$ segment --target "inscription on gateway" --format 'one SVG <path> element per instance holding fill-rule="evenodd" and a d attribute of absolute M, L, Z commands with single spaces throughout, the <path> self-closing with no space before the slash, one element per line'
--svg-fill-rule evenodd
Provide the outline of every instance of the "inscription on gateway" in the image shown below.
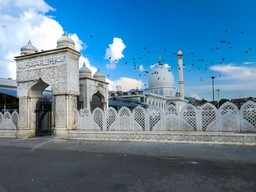
<path fill-rule="evenodd" d="M 65 63 L 65 58 L 66 60 L 65 56 L 57 56 L 49 58 L 48 58 L 36 60 L 28 61 L 21 63 L 20 62 L 17 66 L 17 70 L 22 70 L 31 69 L 40 68 L 48 66 L 50 66 L 58 64 Z"/>

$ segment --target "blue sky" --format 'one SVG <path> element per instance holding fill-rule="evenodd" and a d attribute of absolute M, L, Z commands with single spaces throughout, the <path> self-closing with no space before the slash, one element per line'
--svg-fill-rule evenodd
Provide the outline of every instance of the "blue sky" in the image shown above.
<path fill-rule="evenodd" d="M 124 90 L 127 85 L 142 88 L 146 88 L 148 84 L 147 80 L 151 65 L 157 63 L 160 54 L 164 62 L 170 66 L 174 76 L 177 89 L 178 74 L 176 52 L 181 49 L 184 55 L 183 59 L 185 66 L 184 70 L 185 84 L 185 95 L 203 98 L 212 100 L 212 83 L 211 76 L 216 76 L 215 83 L 215 89 L 220 89 L 220 98 L 256 97 L 256 1 L 252 0 L 182 0 L 94 0 L 74 1 L 39 0 L 34 2 L 30 0 L 24 0 L 26 7 L 10 5 L 6 4 L 5 10 L 0 8 L 0 14 L 10 15 L 18 20 L 24 18 L 24 12 L 33 12 L 33 17 L 41 15 L 42 23 L 37 21 L 41 19 L 34 20 L 28 28 L 20 26 L 22 30 L 26 29 L 22 35 L 23 39 L 15 39 L 18 43 L 14 42 L 12 46 L 14 51 L 16 45 L 25 45 L 30 37 L 37 47 L 43 47 L 44 42 L 39 42 L 37 38 L 51 35 L 53 40 L 65 30 L 78 42 L 83 58 L 90 67 L 100 69 L 113 84 L 112 88 L 121 84 Z M 5 19 L 0 32 L 5 33 L 8 28 L 9 20 Z M 5 78 L 9 73 L 4 71 L 3 64 L 0 60 L 1 71 L 0 75 Z M 114 46 L 113 51 L 106 56 L 106 50 L 110 44 Z M 13 14 L 13 9 L 17 9 L 21 12 L 19 17 Z M 0 47 L 6 54 L 10 55 L 6 47 Z M 111 54 L 112 62 L 108 59 Z M 41 30 L 34 30 L 37 26 Z M 0 56 L 7 58 L 5 54 Z M 15 2 L 20 0 L 9 0 Z M 10 13 L 6 7 L 10 8 Z"/>

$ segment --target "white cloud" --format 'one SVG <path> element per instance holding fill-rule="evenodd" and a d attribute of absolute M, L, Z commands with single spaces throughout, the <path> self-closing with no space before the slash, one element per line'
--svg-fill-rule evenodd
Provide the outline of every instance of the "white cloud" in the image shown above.
<path fill-rule="evenodd" d="M 81 56 L 79 62 L 79 68 L 81 68 L 85 62 L 86 67 L 87 67 L 92 71 L 92 75 L 96 73 L 97 70 L 98 69 L 91 65 L 91 64 L 88 58 L 87 58 L 83 56 Z"/>
<path fill-rule="evenodd" d="M 111 62 L 108 64 L 106 64 L 106 67 L 109 69 L 116 69 L 117 65 L 115 62 Z"/>
<path fill-rule="evenodd" d="M 246 61 L 248 62 L 243 62 L 244 65 L 247 65 L 256 64 L 256 62 L 250 62 Z"/>
<path fill-rule="evenodd" d="M 216 65 L 211 67 L 211 70 L 222 73 L 223 74 L 226 76 L 226 79 L 240 80 L 244 80 L 255 79 L 256 81 L 256 77 L 255 75 L 256 71 L 256 67 L 245 67 L 235 66 L 232 64 L 228 64 L 226 65 Z"/>
<path fill-rule="evenodd" d="M 140 80 L 133 79 L 131 78 L 123 77 L 117 80 L 113 81 L 112 81 L 108 79 L 107 80 L 108 84 L 109 82 L 109 90 L 114 91 L 116 91 L 116 87 L 121 85 L 122 91 L 128 91 L 132 89 L 137 89 L 135 88 L 141 89 L 143 85 L 143 82 Z"/>
<path fill-rule="evenodd" d="M 216 72 L 220 73 L 221 76 L 216 78 L 215 81 L 215 89 L 219 89 L 222 93 L 226 91 L 236 91 L 234 92 L 243 91 L 241 92 L 255 91 L 256 83 L 256 67 L 252 66 L 237 66 L 234 64 L 228 64 L 222 65 L 224 64 L 220 65 L 216 65 L 211 67 L 210 69 Z M 212 85 L 209 77 L 209 84 L 203 85 L 190 86 L 189 89 L 193 90 L 202 91 L 207 91 L 210 93 L 212 89 Z"/>
<path fill-rule="evenodd" d="M 126 47 L 121 38 L 119 38 L 115 37 L 112 44 L 109 44 L 109 48 L 106 49 L 105 58 L 106 59 L 108 59 L 110 63 L 105 66 L 109 69 L 115 69 L 119 60 L 124 57 L 123 52 L 123 51 L 125 48 Z"/>
<path fill-rule="evenodd" d="M 18 56 L 20 53 L 20 48 L 27 44 L 30 38 L 32 43 L 39 51 L 44 50 L 56 48 L 57 41 L 62 35 L 64 31 L 61 25 L 55 20 L 51 17 L 44 14 L 54 9 L 47 4 L 44 0 L 0 0 L 0 57 L 0 77 L 9 77 L 16 78 L 16 65 L 14 60 L 14 56 Z M 76 48 L 79 52 L 83 48 L 83 44 L 76 34 L 71 34 L 70 37 L 76 42 Z"/>
<path fill-rule="evenodd" d="M 70 34 L 70 38 L 75 42 L 75 47 L 77 51 L 81 51 L 82 49 L 86 49 L 87 48 L 86 44 L 85 44 L 79 39 L 78 35 L 74 33 L 75 34 Z"/>
<path fill-rule="evenodd" d="M 140 64 L 139 69 L 142 73 L 144 70 L 145 70 L 142 64 L 141 66 Z"/>
<path fill-rule="evenodd" d="M 255 82 L 248 82 L 250 83 L 244 82 L 238 82 L 236 83 L 221 83 L 215 84 L 216 91 L 216 89 L 220 89 L 222 91 L 234 91 L 232 90 L 239 91 L 237 90 L 242 91 L 254 90 L 255 92 L 255 86 L 256 86 Z M 208 84 L 210 85 L 193 86 L 188 87 L 193 90 L 200 90 L 206 91 L 206 90 L 211 92 L 212 88 L 212 85 Z"/>
<path fill-rule="evenodd" d="M 53 11 L 54 9 L 50 6 L 43 0 L 35 0 L 37 1 L 31 0 L 0 0 L 0 5 L 1 3 L 0 10 L 1 15 L 8 15 L 16 17 L 18 17 L 26 12 L 32 11 L 41 13 L 45 13 L 51 10 Z"/>

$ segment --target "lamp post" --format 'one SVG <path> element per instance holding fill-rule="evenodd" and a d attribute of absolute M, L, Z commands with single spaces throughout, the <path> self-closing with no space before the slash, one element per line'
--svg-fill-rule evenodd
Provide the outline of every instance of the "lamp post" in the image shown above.
<path fill-rule="evenodd" d="M 218 96 L 217 104 L 217 108 L 219 108 L 219 95 L 220 89 L 216 89 L 215 91 L 217 92 L 217 98 Z"/>
<path fill-rule="evenodd" d="M 212 87 L 213 101 L 213 105 L 214 103 L 214 80 L 216 77 L 215 76 L 211 76 L 212 82 Z"/>

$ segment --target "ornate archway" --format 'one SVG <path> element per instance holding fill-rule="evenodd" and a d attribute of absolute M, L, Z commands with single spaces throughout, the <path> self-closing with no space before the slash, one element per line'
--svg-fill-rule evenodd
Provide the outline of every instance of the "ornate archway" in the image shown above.
<path fill-rule="evenodd" d="M 79 61 L 80 53 L 75 50 L 73 46 L 67 45 L 62 45 L 64 41 L 68 38 L 65 39 L 59 42 L 58 48 L 39 52 L 36 51 L 28 52 L 23 51 L 20 56 L 15 57 L 17 70 L 17 93 L 19 100 L 19 110 L 20 116 L 19 125 L 17 133 L 17 137 L 31 137 L 35 136 L 36 130 L 36 105 L 41 96 L 42 92 L 46 87 L 50 86 L 52 91 L 52 115 L 53 121 L 52 123 L 55 134 L 59 137 L 67 137 L 67 132 L 69 129 L 73 129 L 74 123 L 74 111 L 73 109 L 77 107 L 77 97 L 79 94 Z"/>
<path fill-rule="evenodd" d="M 91 111 L 92 111 L 97 108 L 99 108 L 103 110 L 104 110 L 104 97 L 98 90 L 96 93 L 92 95 L 91 107 Z"/>

